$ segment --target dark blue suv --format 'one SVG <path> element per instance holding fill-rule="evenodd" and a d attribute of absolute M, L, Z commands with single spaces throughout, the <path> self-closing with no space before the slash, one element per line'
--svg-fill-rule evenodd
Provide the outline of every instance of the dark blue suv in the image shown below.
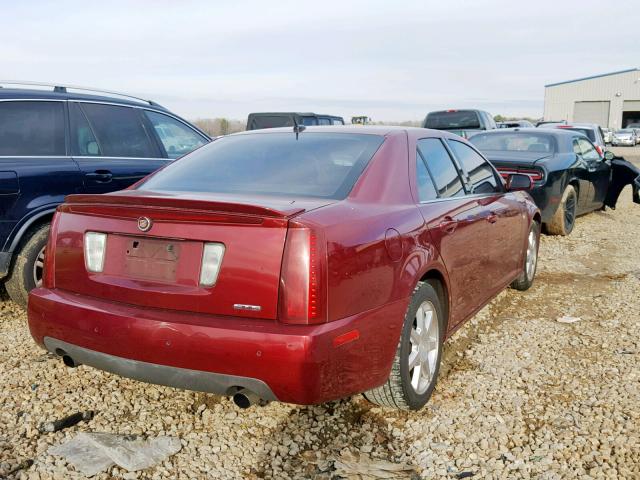
<path fill-rule="evenodd" d="M 49 89 L 0 88 L 0 278 L 5 279 L 6 290 L 14 302 L 26 306 L 28 291 L 41 283 L 44 252 L 50 221 L 55 210 L 68 193 L 103 193 L 123 189 L 171 161 L 210 141 L 206 134 L 154 102 L 111 92 L 74 93 L 78 88 L 53 86 Z"/>

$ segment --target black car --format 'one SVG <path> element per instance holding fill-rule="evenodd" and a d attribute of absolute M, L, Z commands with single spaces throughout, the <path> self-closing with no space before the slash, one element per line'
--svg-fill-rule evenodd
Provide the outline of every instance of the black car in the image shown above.
<path fill-rule="evenodd" d="M 345 123 L 342 117 L 330 115 L 307 112 L 266 112 L 262 113 L 251 113 L 248 117 L 246 130 L 250 130 L 294 126 L 295 124 L 307 126 L 313 126 L 344 125 Z"/>
<path fill-rule="evenodd" d="M 154 102 L 111 92 L 78 93 L 87 89 L 60 86 L 22 85 L 29 88 L 17 88 L 14 83 L 10 88 L 0 86 L 0 279 L 4 279 L 7 292 L 16 303 L 26 305 L 28 291 L 40 284 L 42 277 L 45 245 L 53 213 L 66 195 L 76 193 L 103 193 L 124 189 L 171 161 L 210 141 L 209 137 L 197 128 Z"/>
<path fill-rule="evenodd" d="M 534 183 L 531 194 L 542 213 L 542 221 L 548 233 L 562 235 L 570 234 L 574 225 L 575 217 L 603 207 L 612 177 L 610 160 L 613 155 L 607 155 L 605 159 L 599 154 L 594 145 L 585 135 L 575 131 L 563 129 L 548 129 L 534 128 L 530 129 L 498 130 L 475 135 L 470 140 L 505 177 L 510 173 L 519 173 L 528 175 Z"/>

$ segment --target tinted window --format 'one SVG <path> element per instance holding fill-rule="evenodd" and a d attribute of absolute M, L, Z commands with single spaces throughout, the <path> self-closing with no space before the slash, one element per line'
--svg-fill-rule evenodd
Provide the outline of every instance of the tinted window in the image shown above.
<path fill-rule="evenodd" d="M 437 193 L 431 177 L 419 152 L 416 152 L 416 174 L 418 193 L 419 201 L 421 202 L 437 198 Z"/>
<path fill-rule="evenodd" d="M 453 129 L 476 128 L 480 128 L 480 121 L 478 115 L 475 111 L 453 111 L 449 112 L 446 111 L 442 112 L 435 112 L 429 113 L 425 121 L 425 128 L 442 129 Z"/>
<path fill-rule="evenodd" d="M 596 140 L 595 134 L 594 130 L 585 128 L 571 128 L 559 127 L 565 130 L 570 130 L 582 133 L 586 136 L 593 142 Z"/>
<path fill-rule="evenodd" d="M 302 132 L 297 141 L 294 133 L 255 134 L 238 135 L 221 138 L 173 163 L 153 176 L 138 188 L 155 190 L 253 194 L 288 196 L 309 196 L 344 199 L 383 140 L 380 136 L 360 134 L 346 134 Z"/>
<path fill-rule="evenodd" d="M 142 158 L 159 157 L 159 153 L 152 143 L 143 126 L 139 110 L 134 108 L 97 104 L 84 103 L 82 107 L 97 139 L 101 151 L 104 156 L 121 157 L 138 157 Z"/>
<path fill-rule="evenodd" d="M 183 123 L 167 115 L 150 111 L 144 111 L 147 117 L 153 126 L 164 147 L 168 157 L 174 159 L 186 154 L 206 143 L 205 139 Z"/>
<path fill-rule="evenodd" d="M 301 123 L 306 126 L 309 126 L 318 125 L 318 119 L 314 117 L 301 117 Z"/>
<path fill-rule="evenodd" d="M 480 194 L 481 193 L 489 193 L 501 191 L 492 168 L 486 160 L 470 147 L 459 141 L 451 140 L 449 142 L 454 154 L 459 161 L 466 172 L 468 173 L 472 187 L 472 193 Z"/>
<path fill-rule="evenodd" d="M 462 182 L 459 176 L 451 158 L 441 141 L 435 137 L 428 139 L 423 139 L 418 141 L 418 149 L 426 163 L 435 183 L 439 196 L 444 198 L 463 195 L 465 194 Z"/>
<path fill-rule="evenodd" d="M 293 126 L 293 121 L 291 117 L 283 116 L 253 116 L 251 122 L 250 129 L 256 129 L 275 128 L 280 127 Z"/>
<path fill-rule="evenodd" d="M 331 125 L 331 120 L 327 118 L 318 118 L 318 125 Z"/>
<path fill-rule="evenodd" d="M 73 155 L 86 156 L 98 156 L 101 154 L 97 140 L 86 118 L 78 105 L 75 103 L 69 102 L 69 108 L 71 131 L 71 146 Z"/>
<path fill-rule="evenodd" d="M 577 141 L 580 147 L 584 160 L 591 161 L 597 161 L 601 159 L 599 154 L 592 144 L 583 138 L 578 138 Z"/>
<path fill-rule="evenodd" d="M 62 102 L 38 102 L 20 101 L 18 102 L 0 102 L 0 155 L 33 156 L 65 156 L 64 106 Z"/>
<path fill-rule="evenodd" d="M 344 125 L 344 121 L 341 119 L 332 119 L 332 125 Z"/>
<path fill-rule="evenodd" d="M 553 153 L 555 150 L 555 142 L 552 136 L 548 135 L 533 133 L 502 132 L 498 133 L 484 134 L 475 135 L 468 140 L 473 144 L 481 151 L 489 150 L 500 151 L 524 151 L 546 153 Z"/>

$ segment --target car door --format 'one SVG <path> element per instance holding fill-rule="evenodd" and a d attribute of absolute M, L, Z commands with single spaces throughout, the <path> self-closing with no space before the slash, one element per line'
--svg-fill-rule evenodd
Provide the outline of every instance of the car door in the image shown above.
<path fill-rule="evenodd" d="M 611 167 L 600 155 L 592 143 L 585 138 L 578 138 L 577 141 L 582 153 L 582 157 L 586 164 L 587 170 L 587 176 L 589 183 L 589 193 L 588 202 L 584 205 L 590 210 L 594 210 L 600 208 L 604 203 L 611 176 Z"/>
<path fill-rule="evenodd" d="M 65 101 L 49 101 L 17 100 L 0 101 L 0 244 L 5 251 L 13 248 L 12 241 L 16 232 L 29 221 L 37 215 L 50 211 L 63 201 L 65 196 L 80 191 L 82 182 L 77 165 L 67 154 L 65 135 L 66 114 Z"/>
<path fill-rule="evenodd" d="M 87 193 L 104 193 L 124 189 L 166 164 L 169 160 L 165 157 L 143 117 L 142 109 L 118 105 L 84 102 L 69 102 L 70 140 L 73 157 L 83 175 L 83 191 Z"/>
<path fill-rule="evenodd" d="M 450 327 L 452 328 L 473 313 L 485 296 L 485 273 L 486 221 L 480 216 L 483 209 L 478 203 L 477 198 L 466 195 L 459 169 L 440 138 L 425 138 L 417 141 L 416 160 L 416 182 L 418 186 L 419 202 L 418 206 L 425 220 L 430 233 L 431 240 L 440 254 L 449 275 L 451 296 L 456 301 L 452 303 L 450 315 Z M 427 180 L 432 182 L 431 187 Z"/>
<path fill-rule="evenodd" d="M 572 139 L 573 150 L 576 156 L 576 161 L 571 167 L 570 173 L 578 180 L 579 187 L 578 196 L 577 214 L 581 214 L 590 211 L 593 197 L 594 197 L 594 189 L 591 180 L 588 162 L 584 159 L 582 150 L 580 140 L 586 140 L 586 138 L 582 136 L 577 136 Z"/>
<path fill-rule="evenodd" d="M 488 296 L 492 296 L 499 290 L 512 281 L 514 277 L 522 268 L 522 258 L 527 225 L 523 213 L 523 197 L 518 194 L 506 192 L 498 174 L 485 158 L 469 145 L 460 141 L 451 139 L 447 141 L 455 157 L 461 165 L 469 186 L 470 195 L 476 199 L 480 208 L 479 216 L 484 219 L 487 230 L 487 242 L 484 247 L 487 258 L 484 271 L 485 277 L 490 283 L 486 289 Z"/>
<path fill-rule="evenodd" d="M 159 112 L 151 110 L 144 110 L 144 115 L 152 130 L 154 132 L 163 151 L 163 155 L 173 160 L 178 158 L 192 151 L 209 142 L 209 139 L 205 137 L 188 125 L 175 117 Z"/>

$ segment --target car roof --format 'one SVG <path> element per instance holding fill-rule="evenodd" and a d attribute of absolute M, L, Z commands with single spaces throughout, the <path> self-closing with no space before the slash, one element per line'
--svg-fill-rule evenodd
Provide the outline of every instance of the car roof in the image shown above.
<path fill-rule="evenodd" d="M 364 134 L 386 136 L 396 135 L 406 133 L 418 139 L 421 135 L 427 137 L 432 136 L 465 140 L 457 135 L 442 130 L 430 129 L 415 127 L 393 126 L 379 125 L 333 125 L 331 126 L 307 126 L 298 134 L 302 135 L 306 132 L 341 133 Z M 232 136 L 243 135 L 263 134 L 286 133 L 294 133 L 293 127 L 278 127 L 265 129 L 249 130 L 232 134 Z"/>
<path fill-rule="evenodd" d="M 39 89 L 17 88 L 10 88 L 0 87 L 0 100 L 24 99 L 43 100 L 69 100 L 88 101 L 108 103 L 112 103 L 129 106 L 142 106 L 157 110 L 168 111 L 166 108 L 150 100 L 146 101 L 142 99 L 137 100 L 133 98 L 118 97 L 118 96 L 87 94 L 72 92 L 67 92 Z"/>
<path fill-rule="evenodd" d="M 251 116 L 290 116 L 294 115 L 301 116 L 317 116 L 337 118 L 342 118 L 335 115 L 314 113 L 312 112 L 255 112 L 248 115 Z"/>
<path fill-rule="evenodd" d="M 505 128 L 485 131 L 474 135 L 471 139 L 476 136 L 487 135 L 505 134 L 508 133 L 538 134 L 549 135 L 559 137 L 575 136 L 577 132 L 570 129 L 536 127 L 530 128 L 532 127 L 521 128 Z"/>

